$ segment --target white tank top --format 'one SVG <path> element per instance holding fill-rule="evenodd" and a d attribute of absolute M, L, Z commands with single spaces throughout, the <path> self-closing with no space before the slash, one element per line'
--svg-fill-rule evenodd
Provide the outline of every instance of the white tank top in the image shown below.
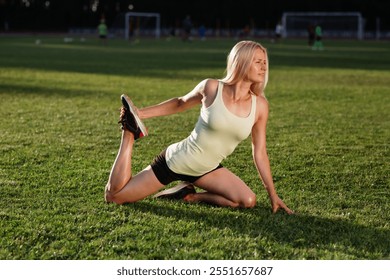
<path fill-rule="evenodd" d="M 224 159 L 232 153 L 240 142 L 248 137 L 251 132 L 254 123 L 256 110 L 256 96 L 252 95 L 252 104 L 250 114 L 246 117 L 239 117 L 229 111 L 224 104 L 222 95 L 223 83 L 220 81 L 215 99 L 209 107 L 202 105 L 201 112 L 195 127 L 190 136 L 180 142 L 172 144 L 167 148 L 166 155 L 166 161 L 169 168 L 173 171 L 180 174 L 195 176 L 200 176 L 216 168 L 221 162 Z"/>

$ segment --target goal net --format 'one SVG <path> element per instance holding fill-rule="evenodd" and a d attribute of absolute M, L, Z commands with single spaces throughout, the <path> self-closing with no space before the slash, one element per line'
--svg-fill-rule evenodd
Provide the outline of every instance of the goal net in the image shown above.
<path fill-rule="evenodd" d="M 357 12 L 285 12 L 282 17 L 283 33 L 283 37 L 307 37 L 309 25 L 314 26 L 319 25 L 321 26 L 325 37 L 344 38 L 356 38 L 360 40 L 363 39 L 363 18 L 361 14 Z"/>
<path fill-rule="evenodd" d="M 129 12 L 125 14 L 125 39 L 129 39 L 133 37 L 152 37 L 159 38 L 161 33 L 160 20 L 160 13 L 147 13 L 133 12 Z"/>

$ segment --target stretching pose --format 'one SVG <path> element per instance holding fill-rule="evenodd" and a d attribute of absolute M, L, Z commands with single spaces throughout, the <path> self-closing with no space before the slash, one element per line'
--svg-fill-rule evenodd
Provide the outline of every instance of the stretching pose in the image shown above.
<path fill-rule="evenodd" d="M 119 204 L 135 202 L 153 194 L 157 197 L 179 199 L 189 202 L 203 202 L 221 206 L 251 208 L 256 205 L 256 197 L 253 191 L 237 176 L 221 165 L 222 160 L 231 154 L 240 142 L 251 134 L 254 163 L 269 197 L 273 214 L 282 209 L 289 214 L 293 213 L 279 197 L 275 190 L 266 148 L 266 127 L 268 116 L 268 103 L 263 93 L 268 81 L 268 59 L 266 49 L 258 43 L 251 41 L 240 41 L 232 48 L 227 60 L 226 77 L 220 80 L 207 79 L 200 82 L 194 89 L 184 96 L 170 99 L 157 105 L 138 109 L 126 95 L 121 95 L 122 105 L 120 120 L 123 130 L 119 151 L 111 171 L 105 191 L 105 201 Z M 169 115 L 184 111 L 201 104 L 200 115 L 194 129 L 188 137 L 181 141 L 170 145 L 158 155 L 150 165 L 136 175 L 132 174 L 131 162 L 134 141 L 147 135 L 147 130 L 140 119 Z M 174 181 L 183 181 L 178 186 L 161 191 L 165 186 Z M 198 193 L 194 186 L 204 190 Z"/>

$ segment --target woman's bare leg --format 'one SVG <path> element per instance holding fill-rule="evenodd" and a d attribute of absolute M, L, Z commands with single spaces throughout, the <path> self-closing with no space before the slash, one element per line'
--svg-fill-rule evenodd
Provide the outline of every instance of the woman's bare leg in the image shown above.
<path fill-rule="evenodd" d="M 193 183 L 197 186 L 207 191 L 206 192 L 186 195 L 185 200 L 189 202 L 204 202 L 220 206 L 251 208 L 255 206 L 256 202 L 256 197 L 252 190 L 238 177 L 226 168 L 220 168 L 205 175 Z"/>
<path fill-rule="evenodd" d="M 121 190 L 113 194 L 106 192 L 106 202 L 113 202 L 117 204 L 132 203 L 143 199 L 157 192 L 165 186 L 159 182 L 154 173 L 152 169 L 149 164 L 149 166 L 136 175 L 132 177 L 125 185 Z"/>
<path fill-rule="evenodd" d="M 134 135 L 127 130 L 122 130 L 122 135 L 120 147 L 118 153 L 111 170 L 108 182 L 106 188 L 106 192 L 114 194 L 120 191 L 126 184 L 130 179 L 132 175 L 131 163 L 132 151 L 134 143 Z"/>
<path fill-rule="evenodd" d="M 132 151 L 134 143 L 134 137 L 132 133 L 123 129 L 121 142 L 118 154 L 111 170 L 108 182 L 105 191 L 105 200 L 108 202 L 113 202 L 119 204 L 138 201 L 160 190 L 164 185 L 159 182 L 151 168 L 149 166 L 138 174 L 134 176 L 132 174 L 132 167 L 131 163 Z"/>

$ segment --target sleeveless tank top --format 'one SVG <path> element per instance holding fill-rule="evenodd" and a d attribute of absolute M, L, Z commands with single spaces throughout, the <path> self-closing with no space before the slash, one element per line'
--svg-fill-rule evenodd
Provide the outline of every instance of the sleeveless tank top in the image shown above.
<path fill-rule="evenodd" d="M 203 104 L 201 112 L 195 127 L 191 134 L 185 139 L 168 147 L 166 153 L 166 161 L 169 168 L 173 171 L 180 174 L 195 176 L 201 176 L 214 169 L 220 164 L 222 160 L 232 153 L 240 142 L 248 137 L 251 132 L 255 120 L 256 108 L 256 96 L 252 94 L 251 103 L 251 111 L 247 117 L 241 117 L 237 116 L 228 110 L 223 101 L 222 91 L 223 87 L 223 82 L 219 81 L 217 94 L 212 104 L 206 108 Z"/>

